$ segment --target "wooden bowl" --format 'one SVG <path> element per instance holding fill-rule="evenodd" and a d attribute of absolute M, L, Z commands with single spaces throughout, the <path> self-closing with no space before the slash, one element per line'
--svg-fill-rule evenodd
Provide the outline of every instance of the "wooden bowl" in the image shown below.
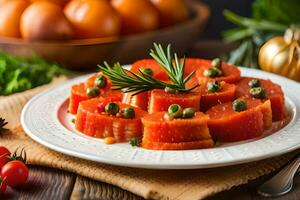
<path fill-rule="evenodd" d="M 160 43 L 164 45 L 172 44 L 172 49 L 181 54 L 185 53 L 197 39 L 201 31 L 204 27 L 208 19 L 210 12 L 207 6 L 199 2 L 193 0 L 188 2 L 192 13 L 190 19 L 182 23 L 169 27 L 150 32 L 143 33 L 119 38 L 109 38 L 91 39 L 62 41 L 28 41 L 18 38 L 0 38 L 0 49 L 12 54 L 24 57 L 29 57 L 35 54 L 40 56 L 50 61 L 54 61 L 61 64 L 71 69 L 82 69 L 80 70 L 96 68 L 97 64 L 102 63 L 106 61 L 110 63 L 117 62 L 124 64 L 130 63 L 135 60 L 142 58 L 149 57 L 149 49 L 153 47 L 153 42 Z"/>

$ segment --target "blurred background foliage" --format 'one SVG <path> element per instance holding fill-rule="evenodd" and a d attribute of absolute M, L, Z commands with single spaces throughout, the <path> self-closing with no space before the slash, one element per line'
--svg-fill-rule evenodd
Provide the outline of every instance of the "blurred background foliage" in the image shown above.
<path fill-rule="evenodd" d="M 276 35 L 282 35 L 289 26 L 293 24 L 299 24 L 300 20 L 300 16 L 298 12 L 300 8 L 300 4 L 299 0 L 257 0 L 253 1 L 249 0 L 245 0 L 241 1 L 237 0 L 202 0 L 211 7 L 212 15 L 204 34 L 203 37 L 210 38 L 223 38 L 225 42 L 233 43 L 232 42 L 237 43 L 238 47 L 230 52 L 227 58 L 230 63 L 242 66 L 248 66 L 254 68 L 258 68 L 258 61 L 257 61 L 259 49 L 267 40 Z"/>

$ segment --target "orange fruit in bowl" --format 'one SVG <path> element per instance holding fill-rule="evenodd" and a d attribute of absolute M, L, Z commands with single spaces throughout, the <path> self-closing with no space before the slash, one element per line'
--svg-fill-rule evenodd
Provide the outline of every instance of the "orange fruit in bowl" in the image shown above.
<path fill-rule="evenodd" d="M 3 2 L 0 6 L 0 36 L 9 37 L 20 37 L 20 32 L 19 27 L 20 23 L 20 19 L 23 12 L 29 4 L 30 3 L 25 0 L 9 0 L 5 2 Z"/>
<path fill-rule="evenodd" d="M 48 1 L 54 3 L 63 7 L 65 4 L 66 6 L 66 3 L 70 0 L 30 0 L 31 2 L 44 1 Z"/>
<path fill-rule="evenodd" d="M 0 7 L 1 5 L 2 4 L 7 1 L 9 0 L 0 0 Z"/>
<path fill-rule="evenodd" d="M 151 0 L 151 1 L 159 11 L 161 20 L 161 26 L 166 27 L 164 26 L 168 26 L 187 20 L 189 16 L 189 11 L 187 6 L 184 0 Z"/>
<path fill-rule="evenodd" d="M 125 34 L 137 33 L 142 32 L 154 30 L 158 28 L 159 26 L 159 13 L 158 11 L 152 3 L 148 0 L 111 0 L 113 7 L 117 10 L 121 17 L 122 25 L 122 32 Z"/>
<path fill-rule="evenodd" d="M 71 39 L 73 35 L 73 30 L 71 25 L 64 15 L 62 8 L 56 4 L 52 3 L 48 1 L 38 1 L 33 3 L 28 7 L 24 11 L 21 18 L 20 28 L 22 37 L 26 39 L 33 40 L 52 40 Z"/>
<path fill-rule="evenodd" d="M 107 0 L 72 0 L 65 6 L 64 12 L 66 16 L 72 24 L 74 28 L 75 32 L 75 37 L 79 39 L 92 38 L 98 38 L 105 37 L 118 36 L 120 32 L 121 24 L 120 19 L 118 14 Z"/>

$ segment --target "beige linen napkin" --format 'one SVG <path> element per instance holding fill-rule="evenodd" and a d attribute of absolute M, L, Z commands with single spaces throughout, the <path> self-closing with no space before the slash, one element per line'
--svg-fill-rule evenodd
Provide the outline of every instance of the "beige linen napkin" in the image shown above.
<path fill-rule="evenodd" d="M 97 163 L 76 158 L 64 155 L 51 150 L 31 140 L 24 132 L 20 126 L 19 121 L 21 109 L 28 100 L 35 94 L 60 82 L 63 82 L 66 78 L 62 77 L 57 79 L 50 84 L 6 97 L 0 97 L 0 117 L 6 118 L 9 123 L 8 127 L 10 130 L 3 133 L 0 137 L 0 145 L 5 145 L 12 151 L 18 148 L 25 148 L 28 158 L 28 164 L 51 167 L 68 171 L 96 180 L 112 184 L 146 198 L 157 199 L 197 200 L 202 199 L 208 196 L 231 188 L 245 183 L 277 169 L 288 161 L 296 152 L 283 156 L 252 163 L 238 165 L 212 169 L 186 170 L 151 170 L 120 167 Z"/>

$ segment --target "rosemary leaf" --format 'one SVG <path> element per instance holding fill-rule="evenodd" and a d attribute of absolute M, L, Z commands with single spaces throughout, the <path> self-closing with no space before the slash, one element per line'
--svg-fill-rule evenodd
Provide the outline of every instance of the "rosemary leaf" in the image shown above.
<path fill-rule="evenodd" d="M 179 92 L 189 92 L 199 86 L 199 83 L 189 89 L 185 88 L 185 83 L 195 74 L 195 70 L 184 78 L 185 57 L 180 60 L 175 52 L 174 55 L 174 60 L 172 56 L 170 45 L 167 46 L 166 53 L 163 49 L 161 45 L 154 43 L 154 50 L 150 50 L 150 55 L 160 64 L 167 74 L 172 82 L 171 84 L 163 82 L 146 73 L 139 69 L 139 73 L 134 73 L 128 70 L 122 68 L 122 67 L 119 63 L 115 63 L 112 68 L 107 62 L 104 62 L 104 65 L 99 65 L 100 70 L 107 76 L 112 80 L 112 89 L 122 90 L 126 93 L 127 92 L 134 92 L 133 95 L 139 94 L 139 93 L 154 89 L 163 89 L 167 87 L 171 88 Z"/>

